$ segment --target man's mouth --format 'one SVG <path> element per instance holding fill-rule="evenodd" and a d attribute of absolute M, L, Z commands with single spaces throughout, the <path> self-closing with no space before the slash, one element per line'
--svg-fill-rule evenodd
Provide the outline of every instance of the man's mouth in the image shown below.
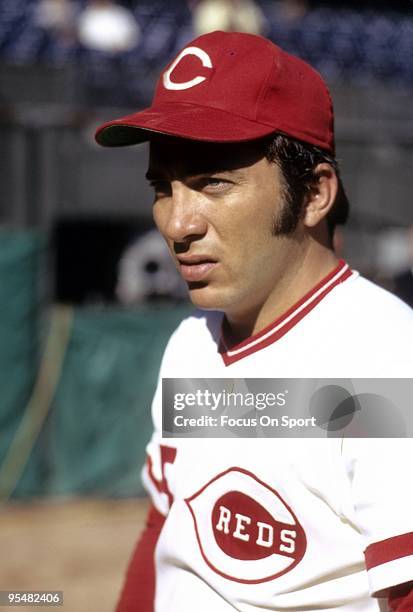
<path fill-rule="evenodd" d="M 184 280 L 188 282 L 197 282 L 205 280 L 208 273 L 218 265 L 217 261 L 207 256 L 199 255 L 179 255 L 177 258 L 179 265 L 179 270 Z"/>

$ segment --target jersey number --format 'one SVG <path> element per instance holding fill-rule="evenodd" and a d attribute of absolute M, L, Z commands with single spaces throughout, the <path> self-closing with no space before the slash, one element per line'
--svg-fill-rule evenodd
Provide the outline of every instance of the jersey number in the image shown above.
<path fill-rule="evenodd" d="M 151 457 L 148 454 L 148 472 L 149 476 L 152 481 L 158 492 L 166 494 L 169 502 L 169 507 L 171 507 L 173 500 L 173 496 L 169 489 L 167 480 L 165 474 L 165 465 L 168 463 L 173 464 L 175 460 L 177 452 L 176 448 L 160 445 L 161 467 L 161 471 L 162 477 L 161 481 L 156 479 L 153 473 L 153 466 Z"/>

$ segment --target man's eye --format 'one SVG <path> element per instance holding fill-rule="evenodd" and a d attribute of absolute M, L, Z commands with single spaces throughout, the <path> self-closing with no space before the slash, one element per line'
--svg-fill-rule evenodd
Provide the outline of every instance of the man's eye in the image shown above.
<path fill-rule="evenodd" d="M 231 182 L 223 178 L 215 177 L 209 177 L 202 180 L 203 185 L 201 186 L 207 191 L 214 192 L 218 192 L 226 190 L 231 186 Z"/>

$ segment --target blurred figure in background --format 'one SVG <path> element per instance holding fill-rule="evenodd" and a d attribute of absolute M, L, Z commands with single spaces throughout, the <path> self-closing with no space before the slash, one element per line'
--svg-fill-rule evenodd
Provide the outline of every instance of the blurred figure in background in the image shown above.
<path fill-rule="evenodd" d="M 141 236 L 127 247 L 120 260 L 118 268 L 118 280 L 116 288 L 116 294 L 120 302 L 126 306 L 139 304 L 149 299 L 159 298 L 182 299 L 187 297 L 186 285 L 182 279 L 174 265 L 165 242 L 157 230 L 153 229 Z"/>
<path fill-rule="evenodd" d="M 306 0 L 280 0 L 276 3 L 277 5 L 277 10 L 283 20 L 290 21 L 295 21 L 303 18 L 306 14 L 308 10 L 308 4 Z"/>
<path fill-rule="evenodd" d="M 130 85 L 134 76 L 130 71 L 127 58 L 140 42 L 140 28 L 132 12 L 126 8 L 110 0 L 89 0 L 84 10 L 79 17 L 77 34 L 79 42 L 83 48 L 82 82 L 81 89 L 84 93 L 86 103 L 91 105 L 100 104 L 120 106 L 130 103 Z M 136 103 L 136 96 L 131 97 Z"/>
<path fill-rule="evenodd" d="M 35 21 L 39 26 L 53 35 L 57 36 L 64 41 L 72 42 L 75 39 L 77 12 L 75 5 L 69 0 L 40 0 L 35 9 Z"/>
<path fill-rule="evenodd" d="M 408 245 L 409 267 L 394 277 L 394 293 L 413 308 L 413 225 L 408 229 L 406 238 Z"/>
<path fill-rule="evenodd" d="M 81 44 L 87 48 L 105 52 L 118 53 L 129 51 L 137 45 L 140 37 L 140 31 L 136 20 L 131 12 L 127 9 L 117 4 L 111 0 L 89 0 L 85 10 L 80 14 L 78 25 L 78 37 Z"/>
<path fill-rule="evenodd" d="M 201 35 L 214 30 L 246 32 L 256 34 L 263 34 L 265 30 L 266 22 L 264 15 L 258 5 L 252 0 L 200 0 L 192 7 L 193 17 L 193 24 L 196 35 Z"/>

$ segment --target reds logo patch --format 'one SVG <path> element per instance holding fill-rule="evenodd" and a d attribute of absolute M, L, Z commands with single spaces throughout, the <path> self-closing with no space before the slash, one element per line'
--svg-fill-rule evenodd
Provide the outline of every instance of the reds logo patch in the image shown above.
<path fill-rule="evenodd" d="M 250 472 L 234 467 L 220 474 L 209 482 L 197 493 L 185 500 L 191 512 L 194 522 L 196 534 L 202 556 L 211 569 L 227 579 L 245 583 L 258 583 L 274 579 L 291 570 L 300 562 L 306 552 L 306 537 L 303 529 L 293 512 L 277 492 Z"/>

